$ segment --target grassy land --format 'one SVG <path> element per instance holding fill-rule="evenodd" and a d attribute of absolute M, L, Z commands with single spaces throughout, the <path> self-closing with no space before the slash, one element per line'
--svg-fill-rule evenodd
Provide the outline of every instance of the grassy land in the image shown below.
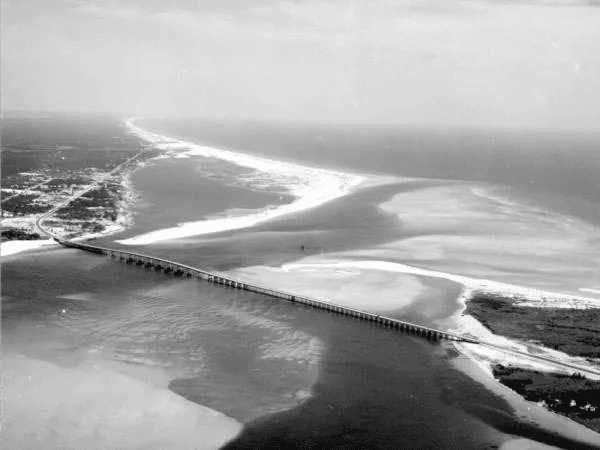
<path fill-rule="evenodd" d="M 52 205 L 36 203 L 40 196 L 36 194 L 21 194 L 6 200 L 2 202 L 2 210 L 21 216 L 44 213 L 52 208 Z"/>
<path fill-rule="evenodd" d="M 466 302 L 466 313 L 470 314 L 496 334 L 508 337 L 538 342 L 546 347 L 558 350 L 570 355 L 588 358 L 600 358 L 600 309 L 539 308 L 529 307 L 521 307 L 514 304 L 514 300 L 490 294 L 476 294 L 470 301 Z"/>
<path fill-rule="evenodd" d="M 37 240 L 42 238 L 38 233 L 31 233 L 23 230 L 15 229 L 10 229 L 1 231 L 1 241 L 20 240 Z"/>
<path fill-rule="evenodd" d="M 494 376 L 501 382 L 528 400 L 541 403 L 548 409 L 552 411 L 568 417 L 600 433 L 600 382 L 588 380 L 578 375 L 568 375 L 548 373 L 497 365 L 493 367 Z"/>
<path fill-rule="evenodd" d="M 69 196 L 103 178 L 103 183 L 58 210 L 53 220 L 45 221 L 48 225 L 52 224 L 55 232 L 73 237 L 83 233 L 104 231 L 107 225 L 117 222 L 124 193 L 121 185 L 122 177 L 141 163 L 161 154 L 161 150 L 141 146 L 139 138 L 126 131 L 118 117 L 50 114 L 39 116 L 19 116 L 3 118 L 3 124 L 1 172 L 3 224 L 3 240 L 20 238 L 29 239 L 28 232 L 33 237 L 35 215 L 46 212 Z M 134 160 L 123 164 L 135 155 L 139 155 Z M 119 172 L 109 173 L 119 166 Z M 138 154 L 143 147 L 143 153 Z"/>
<path fill-rule="evenodd" d="M 103 218 L 110 218 L 116 221 L 117 213 L 117 202 L 120 197 L 120 185 L 116 184 L 112 184 L 107 188 L 105 185 L 89 191 L 82 196 L 72 201 L 67 205 L 57 211 L 57 217 L 62 219 L 91 221 Z"/>

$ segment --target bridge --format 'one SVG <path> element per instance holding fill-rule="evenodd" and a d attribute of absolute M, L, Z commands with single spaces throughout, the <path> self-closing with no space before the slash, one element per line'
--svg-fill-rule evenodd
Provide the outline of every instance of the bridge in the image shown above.
<path fill-rule="evenodd" d="M 59 238 L 43 227 L 43 221 L 53 214 L 59 209 L 99 185 L 102 181 L 97 181 L 67 200 L 57 205 L 47 212 L 39 216 L 35 223 L 36 227 L 43 235 L 47 235 L 65 247 L 78 249 L 102 255 L 106 255 L 125 263 L 165 272 L 177 276 L 193 277 L 217 284 L 232 288 L 253 292 L 336 313 L 356 319 L 370 322 L 383 327 L 416 335 L 431 340 L 448 340 L 482 345 L 530 359 L 541 361 L 596 377 L 600 377 L 600 371 L 574 364 L 539 355 L 530 354 L 513 348 L 459 334 L 432 328 L 344 306 L 307 297 L 263 287 L 233 278 L 227 275 L 207 271 L 177 262 L 142 254 L 107 248 Z M 144 148 L 140 152 L 113 169 L 108 175 L 115 173 L 127 164 L 135 160 L 144 152 Z"/>
<path fill-rule="evenodd" d="M 157 271 L 161 271 L 177 276 L 193 277 L 228 287 L 253 292 L 336 313 L 356 319 L 370 322 L 380 326 L 420 336 L 429 340 L 449 340 L 476 343 L 480 342 L 476 339 L 400 320 L 332 303 L 267 288 L 232 278 L 226 275 L 207 271 L 177 262 L 138 253 L 107 248 L 65 239 L 61 239 L 43 227 L 43 222 L 58 210 L 74 200 L 100 185 L 103 179 L 90 185 L 38 217 L 35 223 L 36 228 L 43 234 L 52 238 L 63 246 L 82 250 L 102 255 L 110 256 L 111 258 L 148 269 L 152 268 Z M 116 173 L 128 164 L 136 160 L 146 149 L 145 148 L 113 169 L 107 176 Z"/>
<path fill-rule="evenodd" d="M 108 248 L 75 241 L 60 239 L 39 226 L 42 232 L 50 236 L 64 247 L 77 249 L 109 257 L 120 262 L 158 271 L 177 276 L 191 277 L 227 287 L 261 294 L 314 308 L 328 311 L 359 320 L 366 321 L 385 328 L 418 336 L 432 341 L 447 340 L 481 345 L 506 352 L 532 360 L 541 361 L 582 374 L 587 374 L 596 377 L 600 377 L 600 371 L 590 368 L 540 355 L 531 354 L 506 346 L 474 338 L 405 321 L 307 297 L 259 286 L 242 280 L 235 279 L 225 274 L 207 271 L 177 262 L 144 254 Z"/>
<path fill-rule="evenodd" d="M 235 279 L 225 274 L 207 271 L 177 262 L 144 254 L 102 247 L 80 242 L 65 240 L 52 236 L 59 243 L 64 246 L 110 257 L 123 263 L 142 267 L 148 270 L 152 269 L 176 276 L 192 277 L 227 287 L 261 294 L 323 310 L 328 311 L 359 320 L 366 321 L 385 328 L 419 336 L 431 341 L 446 340 L 477 344 L 506 352 L 532 360 L 541 361 L 582 374 L 587 374 L 596 377 L 600 377 L 600 371 L 590 368 L 540 355 L 531 354 L 506 346 L 482 340 L 405 321 L 307 297 L 259 286 L 245 281 Z M 47 235 L 49 233 L 42 229 Z"/>
<path fill-rule="evenodd" d="M 336 313 L 359 320 L 370 322 L 383 327 L 411 334 L 435 341 L 440 340 L 449 340 L 476 343 L 480 343 L 476 339 L 381 315 L 311 298 L 264 287 L 244 281 L 235 279 L 227 275 L 207 271 L 177 262 L 138 253 L 107 248 L 83 243 L 53 238 L 65 247 L 78 249 L 106 256 L 125 263 L 159 271 L 177 276 L 191 277 L 227 287 L 257 293 L 303 305 Z"/>

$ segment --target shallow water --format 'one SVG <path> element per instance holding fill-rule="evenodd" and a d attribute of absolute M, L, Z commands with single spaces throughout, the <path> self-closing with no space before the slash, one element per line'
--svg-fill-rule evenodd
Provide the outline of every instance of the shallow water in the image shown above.
<path fill-rule="evenodd" d="M 221 149 L 235 149 L 254 154 L 293 161 L 301 166 L 325 166 L 329 170 L 352 170 L 379 181 L 383 175 L 431 178 L 415 180 L 408 179 L 384 180 L 388 185 L 359 192 L 301 212 L 246 225 L 251 230 L 283 229 L 282 239 L 294 240 L 289 221 L 328 217 L 297 228 L 312 231 L 314 236 L 338 221 L 354 229 L 341 232 L 348 242 L 340 247 L 321 245 L 320 253 L 356 248 L 362 248 L 368 253 L 433 269 L 569 294 L 600 298 L 596 291 L 600 286 L 600 202 L 600 181 L 592 174 L 600 172 L 600 160 L 594 157 L 598 137 L 592 136 L 486 132 L 480 130 L 358 129 L 257 126 L 238 124 L 225 125 L 198 123 L 194 126 L 186 121 L 153 120 L 140 122 L 201 144 L 209 144 Z M 216 237 L 236 238 L 246 230 L 238 228 L 234 233 L 205 233 L 201 226 L 179 242 L 201 244 Z M 288 166 L 268 165 L 264 177 L 272 175 L 274 180 L 284 177 Z M 156 243 L 171 239 L 169 229 L 156 233 Z M 387 219 L 369 228 L 365 225 L 374 218 Z M 202 164 L 207 158 L 191 157 L 195 164 Z M 208 152 L 218 158 L 218 150 Z M 183 154 L 194 155 L 183 147 Z M 378 210 L 380 205 L 386 210 L 383 214 Z"/>
<path fill-rule="evenodd" d="M 115 263 L 109 259 L 70 251 L 58 251 L 36 255 L 26 255 L 3 265 L 3 340 L 5 353 L 16 352 L 73 370 L 90 363 L 110 369 L 115 362 L 148 369 L 133 374 L 146 383 L 154 383 L 151 372 L 166 373 L 170 389 L 186 398 L 219 411 L 250 426 L 237 442 L 244 447 L 255 442 L 257 431 L 261 442 L 294 442 L 298 447 L 339 445 L 391 447 L 410 443 L 411 448 L 480 448 L 506 440 L 497 430 L 499 422 L 503 432 L 519 422 L 512 417 L 509 405 L 452 367 L 446 347 L 337 316 L 239 291 L 229 290 L 194 280 L 176 279 L 145 269 Z M 557 437 L 520 424 L 515 433 L 548 442 Z M 23 290 L 24 280 L 32 271 L 38 275 L 35 285 Z M 94 404 L 87 402 L 87 412 L 94 414 Z M 480 404 L 491 411 L 482 417 Z M 65 391 L 64 396 L 75 395 L 73 391 Z M 9 412 L 19 406 L 8 405 Z"/>
<path fill-rule="evenodd" d="M 223 181 L 226 176 L 219 165 L 198 161 L 193 162 L 188 159 L 159 160 L 133 173 L 130 179 L 139 200 L 132 205 L 133 225 L 118 237 L 122 239 L 155 230 L 159 227 L 175 226 L 180 223 L 194 221 L 219 214 L 241 214 L 245 211 L 290 202 L 292 197 L 279 193 L 250 191 Z M 229 173 L 229 178 L 236 175 Z"/>
<path fill-rule="evenodd" d="M 524 422 L 507 402 L 454 367 L 455 353 L 445 344 L 437 345 L 334 315 L 259 296 L 117 263 L 102 257 L 66 250 L 16 256 L 2 262 L 2 338 L 6 351 L 57 365 L 62 370 L 86 371 L 91 367 L 172 391 L 191 401 L 223 413 L 247 426 L 230 448 L 266 446 L 393 448 L 494 448 L 516 435 L 569 448 L 582 448 L 569 439 Z M 415 176 L 429 175 L 437 179 L 402 181 L 354 192 L 317 207 L 239 229 L 133 246 L 114 242 L 124 238 L 220 214 L 245 214 L 239 208 L 259 208 L 289 200 L 280 174 L 258 186 L 259 176 L 221 162 L 200 157 L 156 160 L 133 175 L 134 188 L 142 195 L 133 229 L 96 242 L 175 260 L 207 269 L 230 271 L 246 268 L 258 271 L 309 258 L 373 259 L 414 264 L 468 275 L 489 276 L 536 284 L 573 289 L 600 284 L 589 269 L 599 258 L 590 244 L 595 227 L 593 220 L 573 215 L 559 234 L 553 234 L 558 210 L 527 209 L 532 197 L 509 179 L 499 198 L 516 201 L 517 207 L 478 194 L 470 188 L 491 188 L 489 183 L 468 184 L 488 173 L 480 168 L 467 182 L 438 179 L 468 172 L 469 155 L 448 160 L 422 146 L 420 156 L 414 148 L 406 161 L 391 159 L 385 136 L 357 139 L 325 133 L 324 141 L 335 139 L 336 145 L 315 145 L 315 132 L 267 131 L 261 142 L 254 133 L 220 129 L 207 141 L 254 152 L 282 156 L 316 165 Z M 432 289 L 392 314 L 431 325 L 456 311 L 457 284 L 424 278 L 420 280 Z M 542 224 L 550 234 L 529 253 L 509 239 L 498 241 L 502 227 L 525 224 L 523 239 L 530 239 Z M 37 436 L 69 433 L 59 419 L 64 410 L 38 419 L 44 423 Z M 98 397 L 105 393 L 95 389 L 86 406 L 91 416 L 107 407 Z M 587 205 L 595 202 L 586 194 L 596 188 L 586 177 L 578 198 Z M 349 160 L 344 145 L 370 149 Z M 28 417 L 39 412 L 17 402 L 12 408 Z M 556 249 L 558 235 L 575 237 L 570 246 Z M 240 428 L 223 421 L 223 432 L 233 438 Z M 438 172 L 430 173 L 421 158 L 429 159 Z M 74 405 L 79 400 L 67 389 L 64 394 Z M 129 407 L 146 411 L 139 398 Z M 188 408 L 168 399 L 169 409 Z M 174 439 L 160 448 L 178 448 Z M 380 208 L 381 203 L 397 201 L 391 208 Z M 202 436 L 188 436 L 202 446 Z M 11 358 L 12 365 L 27 364 Z M 404 142 L 420 142 L 404 136 Z M 262 145 L 276 139 L 277 145 Z"/>

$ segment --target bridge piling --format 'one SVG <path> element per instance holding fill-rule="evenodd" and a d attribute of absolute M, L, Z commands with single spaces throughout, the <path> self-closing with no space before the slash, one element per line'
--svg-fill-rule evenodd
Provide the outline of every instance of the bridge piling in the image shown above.
<path fill-rule="evenodd" d="M 176 262 L 140 254 L 128 252 L 69 241 L 65 241 L 54 238 L 61 244 L 65 246 L 108 256 L 113 259 L 138 266 L 153 267 L 155 271 L 163 270 L 166 274 L 171 273 L 175 276 L 187 275 L 187 277 L 195 277 L 215 284 L 258 293 L 323 310 L 364 321 L 370 322 L 379 326 L 419 336 L 426 339 L 436 341 L 443 339 L 479 343 L 476 339 L 465 337 L 400 320 L 321 301 L 303 297 L 248 284 L 228 277 L 219 275 L 181 264 Z"/>

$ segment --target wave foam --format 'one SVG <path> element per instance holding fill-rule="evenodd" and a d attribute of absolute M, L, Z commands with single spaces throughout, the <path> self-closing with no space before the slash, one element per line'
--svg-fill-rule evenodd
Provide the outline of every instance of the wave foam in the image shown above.
<path fill-rule="evenodd" d="M 117 242 L 126 245 L 143 245 L 161 241 L 233 230 L 247 228 L 272 219 L 313 208 L 348 194 L 359 186 L 389 183 L 399 179 L 390 177 L 370 178 L 362 175 L 301 165 L 237 152 L 200 145 L 143 130 L 134 124 L 132 118 L 126 123 L 131 131 L 143 140 L 153 143 L 156 147 L 170 151 L 172 157 L 196 157 L 213 158 L 257 171 L 256 176 L 244 180 L 254 188 L 267 188 L 275 186 L 283 186 L 288 193 L 296 198 L 293 202 L 275 207 L 269 207 L 243 216 L 219 218 L 183 223 L 176 226 L 147 233 Z"/>

